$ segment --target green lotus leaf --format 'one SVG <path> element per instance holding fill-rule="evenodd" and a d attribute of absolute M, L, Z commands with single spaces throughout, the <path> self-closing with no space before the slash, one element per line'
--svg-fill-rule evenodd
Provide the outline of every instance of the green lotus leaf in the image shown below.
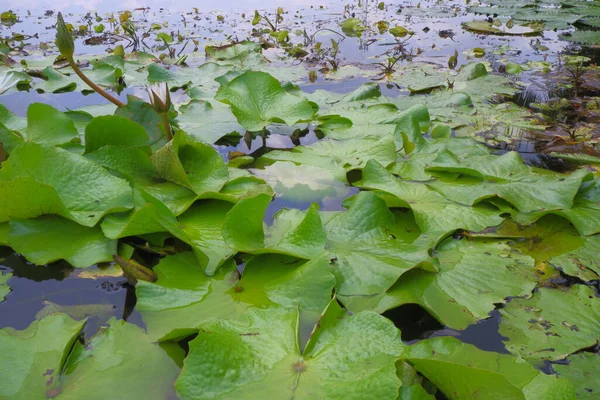
<path fill-rule="evenodd" d="M 340 100 L 345 103 L 351 102 L 362 101 L 370 99 L 375 99 L 381 97 L 381 90 L 379 84 L 375 83 L 365 83 L 354 90 L 348 93 L 343 95 Z"/>
<path fill-rule="evenodd" d="M 577 277 L 585 281 L 592 281 L 600 279 L 600 262 L 597 257 L 600 251 L 600 237 L 595 236 L 586 238 L 582 246 L 572 251 L 550 259 L 548 262 L 556 268 L 558 268 L 568 275 Z"/>
<path fill-rule="evenodd" d="M 0 398 L 9 399 L 25 399 L 56 397 L 51 394 L 59 393 L 59 375 L 71 349 L 81 332 L 85 321 L 73 321 L 66 314 L 52 314 L 38 321 L 33 321 L 29 327 L 24 330 L 18 331 L 11 328 L 0 329 L 0 350 L 3 356 L 0 362 L 0 376 L 3 382 L 0 386 Z"/>
<path fill-rule="evenodd" d="M 533 400 L 539 398 L 560 399 L 575 398 L 574 388 L 568 380 L 546 375 L 522 360 L 508 355 L 482 351 L 471 345 L 463 343 L 452 337 L 440 337 L 432 339 L 427 339 L 405 349 L 405 358 L 416 370 L 428 379 L 445 395 L 450 399 L 492 398 Z"/>
<path fill-rule="evenodd" d="M 240 125 L 250 131 L 259 131 L 274 122 L 284 123 L 291 125 L 303 120 L 309 121 L 313 118 L 314 111 L 307 99 L 287 93 L 276 79 L 266 73 L 249 71 L 242 74 L 219 88 L 215 98 L 220 101 L 229 104 Z"/>
<path fill-rule="evenodd" d="M 329 264 L 336 278 L 336 290 L 342 295 L 380 293 L 390 287 L 403 273 L 416 266 L 430 261 L 427 250 L 433 243 L 427 240 L 417 243 L 407 243 L 386 232 L 395 229 L 395 218 L 382 200 L 372 193 L 364 191 L 356 197 L 348 211 L 331 214 L 324 228 L 319 214 L 313 206 L 305 213 L 295 210 L 282 210 L 275 217 L 273 225 L 265 229 L 262 221 L 264 213 L 271 200 L 271 195 L 264 194 L 240 200 L 227 215 L 223 229 L 223 234 L 227 243 L 239 251 L 255 254 L 273 253 L 286 254 L 309 259 L 313 262 Z"/>
<path fill-rule="evenodd" d="M 565 218 L 572 223 L 581 235 L 591 235 L 600 232 L 600 180 L 596 179 L 595 181 L 584 183 L 575 197 L 572 207 L 531 213 L 527 214 L 521 213 L 516 215 L 515 218 L 518 222 L 526 224 L 530 223 L 547 214 L 555 214 Z"/>
<path fill-rule="evenodd" d="M 497 228 L 477 233 L 470 233 L 471 237 L 478 237 L 506 239 L 510 241 L 510 246 L 516 249 L 522 253 L 535 259 L 536 263 L 546 262 L 553 258 L 576 251 L 585 243 L 586 239 L 580 236 L 575 228 L 566 219 L 553 215 L 547 215 L 529 225 L 524 226 L 516 223 L 512 220 L 507 220 Z"/>
<path fill-rule="evenodd" d="M 514 26 L 510 28 L 505 26 L 497 27 L 487 21 L 470 21 L 468 22 L 463 22 L 462 26 L 465 30 L 479 34 L 487 34 L 503 36 L 539 36 L 544 29 L 541 27 Z"/>
<path fill-rule="evenodd" d="M 511 74 L 519 74 L 525 70 L 518 64 L 512 62 L 508 62 L 505 67 L 505 69 L 506 73 Z"/>
<path fill-rule="evenodd" d="M 80 225 L 70 220 L 57 216 L 48 215 L 34 219 L 11 219 L 8 240 L 9 245 L 16 251 L 22 254 L 30 261 L 38 265 L 42 265 L 62 259 L 67 261 L 76 268 L 84 268 L 96 263 L 112 261 L 112 256 L 117 250 L 117 241 L 106 238 L 99 227 L 88 227 Z"/>
<path fill-rule="evenodd" d="M 8 241 L 8 235 L 10 227 L 8 222 L 3 222 L 5 223 L 0 223 L 0 245 L 3 246 L 9 246 Z"/>
<path fill-rule="evenodd" d="M 301 260 L 290 256 L 271 254 L 263 254 L 251 258 L 245 265 L 240 286 L 246 294 L 252 296 L 257 304 L 276 304 L 289 309 L 298 309 L 303 312 L 315 312 L 319 314 L 327 305 L 330 301 L 335 282 L 335 278 L 328 267 L 327 263 L 321 260 L 316 262 Z"/>
<path fill-rule="evenodd" d="M 342 30 L 347 36 L 352 37 L 356 37 L 356 36 L 360 37 L 362 32 L 366 29 L 359 18 L 349 18 L 345 20 L 340 24 Z"/>
<path fill-rule="evenodd" d="M 34 142 L 54 146 L 62 145 L 78 141 L 79 137 L 78 132 L 74 124 L 72 119 L 65 114 L 48 105 L 40 103 L 33 103 L 28 107 L 27 114 L 27 127 L 23 126 L 18 119 L 11 115 L 7 112 L 4 122 L 6 123 L 6 128 L 17 129 L 21 132 L 12 132 L 0 126 L 0 139 L 3 143 L 5 148 L 9 153 L 24 142 Z"/>
<path fill-rule="evenodd" d="M 173 384 L 179 372 L 179 368 L 173 359 L 161 348 L 152 342 L 142 329 L 130 323 L 112 318 L 102 330 L 91 338 L 85 345 L 78 342 L 74 345 L 60 377 L 59 398 L 70 399 L 79 399 L 89 397 L 115 397 L 115 393 L 123 389 L 122 396 L 127 397 L 134 393 L 147 399 L 164 399 L 171 395 Z M 103 376 L 103 379 L 89 379 L 95 377 Z"/>
<path fill-rule="evenodd" d="M 11 218 L 35 218 L 47 214 L 57 214 L 69 218 L 70 214 L 61 201 L 56 191 L 52 186 L 37 181 L 29 177 L 19 177 L 6 181 L 0 181 L 0 192 L 4 194 L 0 198 L 0 222 L 10 221 Z"/>
<path fill-rule="evenodd" d="M 183 338 L 198 331 L 199 327 L 208 322 L 222 320 L 246 321 L 249 307 L 267 307 L 277 305 L 305 312 L 317 312 L 330 301 L 334 280 L 326 265 L 307 261 L 284 255 L 260 255 L 249 260 L 240 280 L 240 274 L 232 261 L 225 262 L 211 277 L 205 274 L 193 253 L 186 252 L 166 257 L 154 269 L 159 279 L 154 283 L 139 281 L 136 287 L 137 303 L 136 308 L 140 312 L 147 327 L 149 336 L 154 340 L 165 340 Z"/>
<path fill-rule="evenodd" d="M 488 75 L 487 69 L 483 63 L 470 63 L 460 68 L 459 74 L 457 76 L 457 81 L 469 81 L 477 79 Z"/>
<path fill-rule="evenodd" d="M 133 190 L 134 196 L 134 209 L 130 211 L 121 213 L 114 213 L 106 216 L 101 223 L 101 227 L 104 234 L 107 238 L 116 239 L 131 236 L 137 236 L 154 233 L 167 232 L 184 241 L 189 243 L 189 238 L 182 230 L 175 216 L 167 206 L 159 200 L 144 190 L 143 186 L 135 185 Z"/>
<path fill-rule="evenodd" d="M 27 119 L 16 115 L 11 111 L 4 105 L 0 103 L 0 121 L 7 129 L 21 131 L 26 127 L 27 123 Z"/>
<path fill-rule="evenodd" d="M 597 343 L 600 330 L 600 305 L 595 297 L 594 290 L 584 285 L 577 284 L 567 289 L 555 289 L 541 288 L 528 299 L 517 298 L 508 303 L 505 308 L 501 309 L 502 318 L 499 333 L 507 338 L 506 347 L 509 351 L 526 359 L 535 360 L 560 360 L 581 349 L 592 347 Z"/>
<path fill-rule="evenodd" d="M 425 237 L 420 241 L 406 241 L 397 232 L 395 215 L 389 211 L 384 201 L 371 192 L 360 192 L 346 212 L 338 212 L 328 218 L 325 227 L 327 234 L 326 252 L 320 256 L 326 259 L 336 277 L 336 291 L 340 296 L 361 295 L 370 295 L 383 292 L 393 285 L 401 275 L 418 266 L 431 270 L 431 260 L 427 252 L 434 242 Z"/>
<path fill-rule="evenodd" d="M 147 67 L 148 74 L 146 79 L 148 83 L 165 82 L 169 84 L 170 89 L 180 88 L 183 87 L 185 88 L 191 85 L 192 81 L 196 80 L 196 79 L 199 74 L 198 70 L 192 68 L 180 69 L 176 71 L 172 71 L 157 64 L 153 63 Z"/>
<path fill-rule="evenodd" d="M 527 2 L 523 2 L 516 4 L 512 1 L 502 4 L 495 2 L 496 7 L 485 7 L 477 6 L 468 8 L 469 12 L 484 14 L 492 14 L 500 16 L 510 17 L 523 25 L 530 23 L 543 23 L 544 29 L 548 30 L 553 29 L 563 29 L 570 28 L 572 24 L 578 22 L 582 17 L 586 15 L 586 11 L 594 8 L 585 6 L 584 2 L 578 2 L 574 8 L 572 4 L 563 8 L 558 6 L 562 3 L 554 1 L 542 1 L 535 4 Z M 505 24 L 510 28 L 508 22 Z"/>
<path fill-rule="evenodd" d="M 139 189 L 141 197 L 135 197 L 138 208 L 146 205 L 151 200 L 145 200 L 145 193 L 150 195 L 165 205 L 173 214 L 178 215 L 185 211 L 198 197 L 192 190 L 161 178 L 155 169 L 147 154 L 140 149 L 109 146 L 105 146 L 85 156 L 87 158 L 130 181 L 135 188 Z"/>
<path fill-rule="evenodd" d="M 52 199 L 50 213 L 56 212 L 57 208 L 64 209 L 60 214 L 85 226 L 93 226 L 105 215 L 112 212 L 124 211 L 133 207 L 131 187 L 125 180 L 115 177 L 95 163 L 82 157 L 59 148 L 42 146 L 34 143 L 25 143 L 13 151 L 9 160 L 3 163 L 0 172 L 0 182 L 6 182 L 6 196 L 16 198 L 27 194 L 23 178 L 30 178 L 39 183 L 32 187 L 33 193 L 42 191 L 47 198 Z M 58 207 L 58 202 L 50 189 L 54 190 L 63 207 Z M 9 182 L 13 182 L 20 179 L 20 184 L 10 188 Z"/>
<path fill-rule="evenodd" d="M 163 258 L 159 264 L 153 269 L 159 279 L 154 283 L 139 281 L 136 287 L 137 302 L 136 307 L 142 316 L 149 336 L 153 340 L 181 339 L 197 331 L 199 326 L 206 322 L 222 318 L 231 319 L 243 318 L 250 303 L 238 295 L 234 288 L 239 284 L 239 274 L 231 260 L 216 271 L 213 277 L 206 275 L 199 264 L 193 252 L 184 252 Z"/>
<path fill-rule="evenodd" d="M 347 182 L 346 172 L 356 169 L 363 169 L 369 160 L 375 160 L 381 164 L 387 166 L 396 160 L 396 147 L 392 134 L 381 137 L 368 137 L 344 140 L 322 140 L 308 146 L 298 146 L 289 151 L 272 151 L 262 156 L 258 161 L 258 166 L 268 165 L 278 161 L 290 161 L 299 165 L 310 165 L 328 170 L 338 181 Z"/>
<path fill-rule="evenodd" d="M 565 378 L 572 382 L 576 389 L 576 399 L 594 399 L 600 391 L 600 383 L 596 378 L 599 372 L 600 359 L 598 354 L 584 352 L 569 356 L 569 365 L 557 364 L 553 364 L 553 368 L 561 378 Z"/>
<path fill-rule="evenodd" d="M 363 188 L 375 189 L 391 196 L 393 205 L 412 209 L 417 223 L 422 231 L 443 236 L 457 229 L 463 229 L 479 231 L 489 227 L 498 225 L 504 220 L 499 215 L 503 212 L 492 206 L 485 204 L 479 204 L 470 207 L 447 199 L 425 185 L 421 183 L 405 181 L 397 178 L 375 161 L 369 161 L 363 171 L 363 178 L 357 185 Z"/>
<path fill-rule="evenodd" d="M 262 53 L 262 47 L 257 43 L 249 41 L 244 41 L 237 43 L 227 44 L 222 46 L 212 45 L 207 45 L 205 48 L 205 53 L 207 57 L 213 58 L 219 60 L 228 60 L 240 57 L 252 52 L 257 53 Z"/>
<path fill-rule="evenodd" d="M 447 150 L 452 152 L 457 158 L 461 159 L 466 157 L 484 155 L 489 154 L 489 150 L 471 138 L 431 138 L 434 140 L 428 139 L 418 140 L 414 150 L 408 154 L 399 154 L 396 163 L 388 168 L 393 173 L 403 179 L 414 181 L 430 181 L 434 176 L 425 168 L 437 159 L 439 153 Z M 412 138 L 407 139 L 412 142 Z"/>
<path fill-rule="evenodd" d="M 166 135 L 162 116 L 153 108 L 151 104 L 131 95 L 127 95 L 127 102 L 125 106 L 117 108 L 114 113 L 117 116 L 121 116 L 136 122 L 144 128 L 149 138 L 148 140 L 151 144 L 153 150 L 157 150 L 163 146 L 166 142 L 164 139 Z"/>
<path fill-rule="evenodd" d="M 211 103 L 201 100 L 192 100 L 188 103 L 183 105 L 179 108 L 179 114 L 177 118 L 177 122 L 180 128 L 192 136 L 207 143 L 214 143 L 224 136 L 234 134 L 241 135 L 245 133 L 246 129 L 242 128 L 235 118 L 232 114 L 230 108 L 220 103 Z"/>
<path fill-rule="evenodd" d="M 160 177 L 189 189 L 200 195 L 206 192 L 219 192 L 228 179 L 228 170 L 221 156 L 209 145 L 181 131 L 175 135 L 174 139 L 159 150 L 153 153 L 151 157 L 152 163 Z"/>
<path fill-rule="evenodd" d="M 44 79 L 40 82 L 36 82 L 34 86 L 37 91 L 49 93 L 56 93 L 69 92 L 75 90 L 77 87 L 77 83 L 70 77 L 58 71 L 51 67 L 46 67 L 42 72 Z"/>
<path fill-rule="evenodd" d="M 396 374 L 395 364 L 404 347 L 399 340 L 399 332 L 391 322 L 374 313 L 366 312 L 350 316 L 338 306 L 335 300 L 329 304 L 304 351 L 300 352 L 298 340 L 298 311 L 276 308 L 248 310 L 248 320 L 243 322 L 220 321 L 204 325 L 197 338 L 190 343 L 190 351 L 176 385 L 177 393 L 184 398 L 195 399 L 244 397 L 249 398 L 265 397 L 307 399 L 318 398 L 331 399 L 335 398 L 360 399 L 369 397 L 396 398 L 401 383 Z M 223 353 L 223 348 L 236 349 Z"/>
<path fill-rule="evenodd" d="M 146 67 L 154 62 L 156 59 L 154 55 L 140 51 L 136 51 L 123 56 L 115 54 L 99 58 L 91 55 L 90 60 L 91 68 L 86 68 L 84 71 L 87 77 L 100 86 L 109 87 L 113 87 L 124 83 L 128 86 L 142 86 L 147 83 L 146 79 L 148 75 Z M 72 79 L 77 82 L 80 88 L 88 90 L 88 86 L 75 75 L 72 70 Z M 76 58 L 80 59 L 86 56 L 79 56 Z"/>
<path fill-rule="evenodd" d="M 272 198 L 269 193 L 259 193 L 258 195 L 241 199 L 226 216 L 223 225 L 223 236 L 230 247 L 239 251 L 256 254 L 273 253 L 285 254 L 308 259 L 315 257 L 324 250 L 326 237 L 321 219 L 316 207 L 311 206 L 306 213 L 291 209 L 284 209 L 277 214 L 272 226 L 265 229 L 263 225 L 263 216 Z"/>
<path fill-rule="evenodd" d="M 12 277 L 12 273 L 3 273 L 1 274 L 0 275 L 0 302 L 4 301 L 5 297 L 11 292 L 11 288 L 8 284 L 8 280 Z"/>
<path fill-rule="evenodd" d="M 426 93 L 431 91 L 436 88 L 445 87 L 447 83 L 445 74 L 440 73 L 439 67 L 434 64 L 424 63 L 411 63 L 396 70 L 392 77 L 393 81 L 403 87 L 408 89 L 412 93 Z"/>
<path fill-rule="evenodd" d="M 565 34 L 559 35 L 560 39 L 583 44 L 590 45 L 596 45 L 600 43 L 600 34 L 596 31 L 590 30 L 588 31 L 577 31 L 571 32 L 567 35 Z"/>
<path fill-rule="evenodd" d="M 19 85 L 29 85 L 32 79 L 26 74 L 22 72 L 10 70 L 4 70 L 0 75 L 0 95 L 15 87 Z"/>
<path fill-rule="evenodd" d="M 86 127 L 85 132 L 85 152 L 90 153 L 104 146 L 110 145 L 115 146 L 139 148 L 150 154 L 150 149 L 148 145 L 149 138 L 144 128 L 135 122 L 120 116 L 103 116 L 94 118 Z"/>
<path fill-rule="evenodd" d="M 547 263 L 569 275 L 588 281 L 597 280 L 600 274 L 600 266 L 595 259 L 595 255 L 599 250 L 600 242 L 596 236 L 586 237 L 580 236 L 574 226 L 565 219 L 551 214 L 541 218 L 531 225 L 525 226 L 517 224 L 510 220 L 505 221 L 498 229 L 481 233 L 472 233 L 471 237 L 504 238 L 510 240 L 510 246 L 535 259 L 537 264 L 543 265 Z"/>
<path fill-rule="evenodd" d="M 316 127 L 319 131 L 325 134 L 328 138 L 341 140 L 353 138 L 365 138 L 370 136 L 376 138 L 381 138 L 393 135 L 396 129 L 396 125 L 402 121 L 406 116 L 407 112 L 417 119 L 423 126 L 429 124 L 429 116 L 426 110 L 424 116 L 421 112 L 423 108 L 412 110 L 399 111 L 398 107 L 392 104 L 369 104 L 372 102 L 368 100 L 367 101 L 347 102 L 339 101 L 327 110 L 333 115 L 321 117 L 322 122 Z"/>
<path fill-rule="evenodd" d="M 520 254 L 503 243 L 490 240 L 457 241 L 453 239 L 448 239 L 436 249 L 436 266 L 439 272 L 435 273 L 418 270 L 412 270 L 401 276 L 397 282 L 384 293 L 362 298 L 340 296 L 341 301 L 352 311 L 373 310 L 381 313 L 405 304 L 419 304 L 445 325 L 453 329 L 464 329 L 469 325 L 486 318 L 496 305 L 504 303 L 508 297 L 528 295 L 536 286 L 536 271 L 532 258 Z"/>
<path fill-rule="evenodd" d="M 224 240 L 222 231 L 226 218 L 227 214 L 233 206 L 231 203 L 220 201 L 208 200 L 210 201 L 197 202 L 178 218 L 179 222 L 179 226 L 187 235 L 188 241 L 192 246 L 195 253 L 200 263 L 206 274 L 212 276 L 219 267 L 224 264 L 226 260 L 236 254 L 235 250 L 228 246 Z"/>
<path fill-rule="evenodd" d="M 526 166 L 517 152 L 510 152 L 500 156 L 488 156 L 470 157 L 459 161 L 451 153 L 447 152 L 439 156 L 426 170 L 430 172 L 459 173 L 460 177 L 451 181 L 435 181 L 428 185 L 448 199 L 467 205 L 473 205 L 482 200 L 494 196 L 502 198 L 509 202 L 522 212 L 531 212 L 557 208 L 570 208 L 582 182 L 590 175 L 585 171 L 579 170 L 570 175 L 565 175 Z"/>

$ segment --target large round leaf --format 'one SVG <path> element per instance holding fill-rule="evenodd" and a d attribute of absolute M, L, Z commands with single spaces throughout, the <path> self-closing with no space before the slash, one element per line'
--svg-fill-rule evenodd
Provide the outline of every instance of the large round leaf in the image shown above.
<path fill-rule="evenodd" d="M 365 312 L 350 316 L 333 299 L 316 327 L 304 351 L 300 353 L 298 341 L 298 311 L 276 308 L 248 310 L 248 320 L 244 322 L 232 322 L 222 321 L 204 325 L 196 338 L 190 344 L 190 351 L 176 385 L 178 394 L 186 399 L 235 398 L 258 399 L 262 398 L 333 399 L 396 398 L 401 383 L 396 374 L 395 363 L 403 348 L 399 338 L 399 332 L 392 323 L 375 313 Z"/>
<path fill-rule="evenodd" d="M 273 122 L 281 122 L 292 125 L 302 120 L 311 120 L 314 112 L 312 107 L 306 98 L 287 93 L 278 81 L 267 73 L 261 72 L 248 71 L 230 81 L 220 87 L 215 97 L 218 100 L 231 105 L 233 114 L 244 128 L 250 131 L 259 131 Z"/>

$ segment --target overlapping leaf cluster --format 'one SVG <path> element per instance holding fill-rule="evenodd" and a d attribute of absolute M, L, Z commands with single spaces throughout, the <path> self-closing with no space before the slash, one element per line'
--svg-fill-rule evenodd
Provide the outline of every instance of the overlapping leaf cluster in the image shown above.
<path fill-rule="evenodd" d="M 31 105 L 26 122 L 2 109 L 0 137 L 9 155 L 0 170 L 0 244 L 9 246 L 37 265 L 64 259 L 77 268 L 112 260 L 121 242 L 161 245 L 168 239 L 180 250 L 161 259 L 154 271 L 156 282 L 137 281 L 137 306 L 147 331 L 114 319 L 85 346 L 75 342 L 83 324 L 62 314 L 50 314 L 23 331 L 0 330 L 0 346 L 13 355 L 2 360 L 2 398 L 74 398 L 111 391 L 143 393 L 144 398 L 165 398 L 175 380 L 175 391 L 182 398 L 430 398 L 436 389 L 449 398 L 571 398 L 589 393 L 588 383 L 569 367 L 557 377 L 543 374 L 532 365 L 571 356 L 574 364 L 591 364 L 592 353 L 572 354 L 595 345 L 600 335 L 600 307 L 590 283 L 599 279 L 600 270 L 594 257 L 600 231 L 600 178 L 583 169 L 566 175 L 526 166 L 516 152 L 495 155 L 472 139 L 453 137 L 447 125 L 434 125 L 426 107 L 382 98 L 377 85 L 366 85 L 343 97 L 325 91 L 307 95 L 263 72 L 234 69 L 216 79 L 220 87 L 188 88 L 197 98 L 178 110 L 179 127 L 172 141 L 164 144 L 150 109 L 141 120 L 135 99 L 114 114 L 94 117 L 85 113 L 63 113 L 43 104 Z M 427 339 L 409 347 L 401 342 L 399 330 L 380 313 L 405 304 L 419 304 L 447 327 L 460 330 L 483 319 L 503 303 L 501 328 L 509 354 L 486 352 L 452 338 Z M 229 165 L 211 144 L 233 127 L 214 114 L 218 112 L 250 134 L 294 126 L 320 133 L 322 140 L 288 150 L 271 151 L 254 160 L 252 172 Z M 264 222 L 273 197 L 302 195 L 310 201 L 325 193 L 333 199 L 349 195 L 348 185 L 361 190 L 345 200 L 343 211 L 323 210 L 311 203 L 278 211 L 269 225 Z M 457 109 L 477 84 L 494 80 L 479 63 L 462 70 L 453 98 Z M 558 233 L 566 246 L 542 252 L 558 219 L 565 227 Z M 552 286 L 559 272 L 579 278 L 571 287 Z M 175 342 L 194 336 L 186 356 Z M 91 379 L 100 371 L 111 380 Z M 286 174 L 297 174 L 291 184 Z"/>

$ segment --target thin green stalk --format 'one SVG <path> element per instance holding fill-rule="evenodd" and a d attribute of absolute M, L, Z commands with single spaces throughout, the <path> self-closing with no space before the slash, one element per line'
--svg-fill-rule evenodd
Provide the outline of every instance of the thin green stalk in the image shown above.
<path fill-rule="evenodd" d="M 168 115 L 165 113 L 161 113 L 163 124 L 166 134 L 166 139 L 167 141 L 171 141 L 173 138 L 171 126 L 168 119 Z"/>
<path fill-rule="evenodd" d="M 68 61 L 71 67 L 78 76 L 81 79 L 93 90 L 112 103 L 119 107 L 125 106 L 125 103 L 122 102 L 108 93 L 103 89 L 93 82 L 83 73 L 75 62 L 72 58 L 68 58 Z"/>
<path fill-rule="evenodd" d="M 74 60 L 74 42 L 72 36 L 68 30 L 61 13 L 58 13 L 57 20 L 57 25 L 56 44 L 61 54 L 65 57 L 76 74 L 91 88 L 106 99 L 119 107 L 124 106 L 124 103 L 112 96 L 89 79 L 80 69 Z"/>

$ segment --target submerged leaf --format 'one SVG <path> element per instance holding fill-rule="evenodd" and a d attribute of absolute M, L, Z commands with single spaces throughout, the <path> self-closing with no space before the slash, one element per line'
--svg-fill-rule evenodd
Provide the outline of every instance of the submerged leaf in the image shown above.
<path fill-rule="evenodd" d="M 149 268 L 132 259 L 127 260 L 123 258 L 116 254 L 113 254 L 113 258 L 116 263 L 122 268 L 123 272 L 129 283 L 133 285 L 137 284 L 139 280 L 150 282 L 154 282 L 158 279 L 155 272 Z"/>

